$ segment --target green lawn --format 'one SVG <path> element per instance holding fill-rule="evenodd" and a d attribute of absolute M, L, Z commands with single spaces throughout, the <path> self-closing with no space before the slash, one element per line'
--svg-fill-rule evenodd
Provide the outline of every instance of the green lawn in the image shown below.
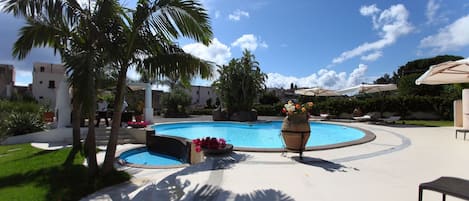
<path fill-rule="evenodd" d="M 25 201 L 32 200 L 36 201 L 63 200 L 77 200 L 101 188 L 126 181 L 131 177 L 126 172 L 114 172 L 111 177 L 105 178 L 100 177 L 90 182 L 87 175 L 87 168 L 82 165 L 83 160 L 83 156 L 77 154 L 73 165 L 65 167 L 62 165 L 71 150 L 70 148 L 54 151 L 50 151 L 42 150 L 32 147 L 28 144 L 22 144 L 18 145 L 10 145 L 0 146 L 0 200 L 19 201 Z"/>
<path fill-rule="evenodd" d="M 396 121 L 397 124 L 406 124 L 410 125 L 427 126 L 439 127 L 446 126 L 452 126 L 454 125 L 453 121 L 437 121 L 419 120 L 399 120 L 401 121 Z"/>

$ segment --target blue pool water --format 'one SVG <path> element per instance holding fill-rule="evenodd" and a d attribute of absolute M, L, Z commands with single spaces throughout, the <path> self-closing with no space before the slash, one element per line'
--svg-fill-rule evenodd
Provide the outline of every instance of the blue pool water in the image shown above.
<path fill-rule="evenodd" d="M 176 158 L 169 156 L 161 154 L 148 151 L 146 148 L 136 148 L 138 149 L 133 149 L 125 152 L 121 154 L 119 158 L 123 160 L 127 163 L 152 166 L 156 165 L 160 166 L 173 165 L 180 165 L 184 163 L 182 162 Z"/>
<path fill-rule="evenodd" d="M 272 121 L 274 122 L 258 123 L 217 122 L 202 122 L 180 123 L 174 123 L 154 125 L 153 127 L 158 134 L 170 135 L 192 139 L 207 137 L 207 136 L 220 138 L 224 138 L 227 142 L 239 148 L 283 148 L 283 140 L 280 133 L 282 122 L 280 121 Z M 365 136 L 363 131 L 356 129 L 339 125 L 328 124 L 316 122 L 311 122 L 311 135 L 306 146 L 319 146 L 328 145 L 357 140 Z"/>

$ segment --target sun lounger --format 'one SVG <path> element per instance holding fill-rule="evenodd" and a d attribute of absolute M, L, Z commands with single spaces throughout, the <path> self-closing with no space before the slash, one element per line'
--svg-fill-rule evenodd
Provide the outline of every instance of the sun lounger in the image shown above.
<path fill-rule="evenodd" d="M 353 119 L 360 121 L 368 121 L 372 120 L 372 117 L 369 115 L 362 115 L 364 116 L 353 117 Z"/>
<path fill-rule="evenodd" d="M 441 177 L 436 180 L 427 183 L 423 183 L 419 185 L 419 201 L 422 201 L 423 197 L 423 190 L 430 190 L 442 193 L 442 200 L 445 201 L 446 199 L 446 195 L 450 195 L 459 198 L 467 200 L 469 200 L 469 180 L 461 179 L 462 178 L 448 177 Z"/>
<path fill-rule="evenodd" d="M 400 120 L 401 117 L 399 116 L 391 116 L 387 118 L 383 118 L 379 119 L 381 121 L 385 123 L 396 123 L 394 122 Z"/>
<path fill-rule="evenodd" d="M 320 114 L 320 118 L 323 120 L 328 120 L 335 117 L 335 115 L 326 114 L 324 113 L 325 114 Z"/>

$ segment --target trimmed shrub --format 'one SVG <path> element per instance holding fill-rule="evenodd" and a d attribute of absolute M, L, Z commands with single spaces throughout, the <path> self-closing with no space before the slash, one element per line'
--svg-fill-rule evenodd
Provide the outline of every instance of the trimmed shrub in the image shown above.
<path fill-rule="evenodd" d="M 13 136 L 31 133 L 39 131 L 42 131 L 44 128 L 44 122 L 42 121 L 42 117 L 41 115 L 37 113 L 27 112 L 12 112 L 5 121 L 6 129 L 6 134 L 9 135 L 13 135 Z"/>
<path fill-rule="evenodd" d="M 260 104 L 254 105 L 254 109 L 256 110 L 258 115 L 265 116 L 282 116 L 281 111 L 283 107 L 283 105 L 282 103 L 278 103 L 273 105 L 267 104 Z"/>
<path fill-rule="evenodd" d="M 214 109 L 208 108 L 204 108 L 206 109 L 194 109 L 191 111 L 191 115 L 212 115 Z"/>

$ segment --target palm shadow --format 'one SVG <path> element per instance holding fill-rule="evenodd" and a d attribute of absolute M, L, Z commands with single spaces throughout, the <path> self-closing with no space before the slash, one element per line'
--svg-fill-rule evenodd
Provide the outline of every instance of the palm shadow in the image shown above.
<path fill-rule="evenodd" d="M 355 168 L 348 167 L 340 164 L 325 160 L 318 158 L 309 157 L 303 156 L 302 160 L 301 158 L 297 156 L 293 156 L 292 159 L 300 163 L 311 166 L 318 167 L 330 172 L 348 172 L 348 170 L 352 170 L 359 171 L 359 169 Z"/>
<path fill-rule="evenodd" d="M 216 170 L 221 171 L 232 168 L 238 163 L 246 160 L 252 156 L 244 154 L 238 154 L 234 152 L 229 155 L 213 157 L 207 157 L 204 162 L 192 165 L 170 175 L 164 178 L 157 183 L 148 185 L 134 196 L 127 196 L 121 197 L 124 195 L 130 195 L 127 193 L 120 193 L 115 195 L 111 194 L 107 195 L 113 200 L 147 200 L 151 198 L 161 200 L 180 200 L 183 198 L 193 194 L 201 198 L 193 200 L 204 200 L 203 197 L 206 196 L 212 197 L 222 191 L 213 186 L 206 186 L 198 187 L 190 192 L 185 193 L 185 189 L 190 186 L 190 182 L 186 180 L 187 181 L 182 182 L 179 177 L 200 172 L 211 171 Z"/>
<path fill-rule="evenodd" d="M 294 201 L 292 197 L 286 194 L 281 191 L 273 189 L 268 189 L 256 190 L 252 192 L 245 194 L 236 194 L 231 191 L 225 190 L 217 186 L 211 185 L 196 185 L 194 189 L 189 191 L 186 194 L 182 191 L 162 191 L 158 188 L 158 184 L 153 184 L 140 191 L 132 200 L 145 200 L 157 198 L 164 200 L 194 201 L 202 201 L 223 200 L 246 201 Z"/>

